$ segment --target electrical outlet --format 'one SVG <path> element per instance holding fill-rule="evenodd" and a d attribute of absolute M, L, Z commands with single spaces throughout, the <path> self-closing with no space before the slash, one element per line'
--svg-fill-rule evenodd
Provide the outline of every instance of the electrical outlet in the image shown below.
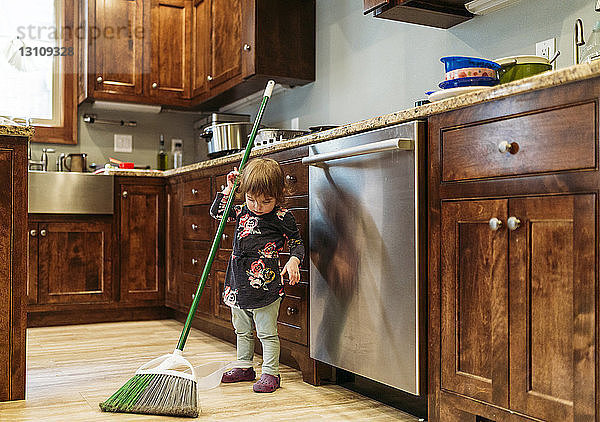
<path fill-rule="evenodd" d="M 171 153 L 173 153 L 174 152 L 177 145 L 179 145 L 182 149 L 183 147 L 183 140 L 181 139 L 171 138 Z"/>
<path fill-rule="evenodd" d="M 541 41 L 536 43 L 536 56 L 546 57 L 549 61 L 554 57 L 556 50 L 556 39 L 554 38 L 547 39 L 549 40 Z M 556 61 L 552 64 L 554 70 L 556 63 Z"/>
<path fill-rule="evenodd" d="M 132 152 L 132 135 L 120 134 L 114 134 L 114 152 Z"/>

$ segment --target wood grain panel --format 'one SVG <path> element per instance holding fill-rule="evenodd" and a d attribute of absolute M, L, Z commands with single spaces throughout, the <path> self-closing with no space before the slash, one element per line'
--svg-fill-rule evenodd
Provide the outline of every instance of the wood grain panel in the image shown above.
<path fill-rule="evenodd" d="M 121 184 L 119 189 L 120 195 L 120 265 L 121 299 L 126 301 L 149 300 L 161 300 L 163 289 L 161 285 L 161 269 L 159 269 L 160 257 L 163 247 L 159 230 L 163 227 L 163 212 L 161 208 L 162 186 Z M 127 191 L 127 195 L 122 194 Z"/>
<path fill-rule="evenodd" d="M 143 90 L 143 57 L 144 37 L 149 36 L 146 30 L 144 18 L 144 0 L 96 0 L 96 26 L 92 31 L 91 35 L 95 43 L 95 69 L 90 69 L 90 74 L 93 79 L 94 90 L 107 93 L 129 95 L 141 95 Z M 102 80 L 98 81 L 99 76 Z"/>
<path fill-rule="evenodd" d="M 466 201 L 442 203 L 441 241 L 444 246 L 441 264 L 442 289 L 441 354 L 441 387 L 470 397 L 504 406 L 508 405 L 507 377 L 508 331 L 507 274 L 506 259 L 508 238 L 506 230 L 491 231 L 488 222 L 493 217 L 503 220 L 507 209 L 507 200 L 492 200 L 488 201 Z"/>
<path fill-rule="evenodd" d="M 165 251 L 166 259 L 165 304 L 171 307 L 176 307 L 178 300 L 178 292 L 180 280 L 179 274 L 181 270 L 181 255 L 183 231 L 182 185 L 177 183 L 167 185 L 166 224 L 167 225 Z"/>
<path fill-rule="evenodd" d="M 107 223 L 74 222 L 64 223 L 51 223 L 39 222 L 39 259 L 38 300 L 40 304 L 51 303 L 73 303 L 106 302 L 111 301 L 112 283 L 112 225 Z"/>
<path fill-rule="evenodd" d="M 193 277 L 185 276 L 181 291 L 181 301 L 184 311 L 188 312 L 196 293 L 198 286 L 198 282 L 199 280 Z M 200 298 L 196 312 L 208 316 L 213 314 L 213 295 L 212 285 L 207 281 L 203 289 L 201 298 Z"/>
<path fill-rule="evenodd" d="M 3 198 L 0 202 L 0 401 L 11 400 L 12 368 L 12 358 L 11 353 L 13 340 L 12 335 L 12 326 L 14 322 L 12 318 L 13 283 L 12 272 L 12 256 L 13 219 L 13 198 L 14 192 L 12 166 L 13 155 L 11 151 L 0 147 L 0 198 Z"/>
<path fill-rule="evenodd" d="M 241 54 L 242 50 L 241 39 L 241 17 L 242 13 L 240 0 L 212 0 L 211 11 L 212 30 L 211 41 L 211 68 L 210 73 L 211 79 L 209 83 L 211 89 L 222 83 L 230 80 L 241 73 Z"/>
<path fill-rule="evenodd" d="M 208 241 L 213 239 L 213 219 L 210 215 L 210 206 L 206 205 L 197 205 L 193 206 L 188 206 L 184 207 L 183 215 L 184 231 L 184 239 L 189 240 L 203 240 Z"/>
<path fill-rule="evenodd" d="M 27 265 L 28 269 L 27 280 L 27 285 L 26 289 L 27 293 L 28 304 L 36 304 L 38 300 L 38 234 L 39 236 L 38 224 L 33 222 L 29 222 L 28 227 L 29 232 L 28 239 L 28 246 Z"/>
<path fill-rule="evenodd" d="M 183 205 L 212 204 L 211 191 L 211 181 L 209 177 L 198 179 L 184 183 L 183 192 Z"/>
<path fill-rule="evenodd" d="M 152 96 L 157 97 L 157 103 L 168 103 L 170 99 L 181 99 L 190 97 L 189 64 L 188 60 L 191 41 L 189 27 L 191 16 L 191 3 L 187 0 L 152 0 L 152 44 L 151 61 L 152 73 L 148 83 L 148 89 Z"/>
<path fill-rule="evenodd" d="M 208 242 L 196 242 L 186 241 L 183 243 L 182 264 L 182 272 L 192 275 L 201 276 L 203 272 L 208 256 L 211 244 Z"/>
<path fill-rule="evenodd" d="M 592 169 L 596 167 L 596 104 L 591 102 L 575 106 L 571 106 L 517 117 L 511 117 L 492 122 L 486 122 L 468 126 L 442 130 L 442 181 L 453 181 L 493 177 L 569 170 Z M 514 153 L 501 153 L 498 149 L 499 144 L 504 141 L 518 144 L 518 151 Z"/>
<path fill-rule="evenodd" d="M 192 10 L 192 44 L 191 77 L 191 82 L 192 98 L 206 94 L 209 88 L 207 77 L 210 71 L 211 47 L 211 0 L 194 0 Z"/>
<path fill-rule="evenodd" d="M 278 319 L 278 330 L 280 337 L 285 339 L 305 345 L 308 345 L 308 284 L 300 283 L 292 286 L 286 283 L 285 288 L 286 295 L 281 303 Z"/>
<path fill-rule="evenodd" d="M 284 173 L 286 184 L 289 190 L 289 195 L 304 195 L 308 194 L 308 167 L 299 161 L 296 162 L 280 165 Z"/>
<path fill-rule="evenodd" d="M 225 278 L 226 273 L 224 269 L 214 271 L 216 293 L 215 297 L 216 305 L 215 307 L 216 311 L 215 316 L 226 321 L 231 321 L 231 308 L 223 303 L 223 297 Z"/>
<path fill-rule="evenodd" d="M 511 361 L 510 375 L 511 407 L 529 415 L 543 419 L 589 421 L 595 420 L 594 402 L 595 310 L 595 278 L 594 274 L 595 252 L 595 208 L 596 198 L 592 195 L 572 195 L 565 196 L 510 199 L 510 215 L 515 216 L 521 221 L 521 226 L 511 233 L 510 268 L 511 301 L 510 305 L 511 325 L 510 355 Z"/>

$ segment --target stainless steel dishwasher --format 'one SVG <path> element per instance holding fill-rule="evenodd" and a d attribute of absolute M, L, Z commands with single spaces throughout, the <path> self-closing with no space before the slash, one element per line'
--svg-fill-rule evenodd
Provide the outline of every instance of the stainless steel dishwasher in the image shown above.
<path fill-rule="evenodd" d="M 426 209 L 419 208 L 426 203 L 424 163 L 425 122 L 415 121 L 312 145 L 302 163 L 309 164 L 310 297 L 310 356 L 317 360 L 416 395 L 425 394 L 425 275 L 422 280 L 418 276 L 425 273 Z"/>

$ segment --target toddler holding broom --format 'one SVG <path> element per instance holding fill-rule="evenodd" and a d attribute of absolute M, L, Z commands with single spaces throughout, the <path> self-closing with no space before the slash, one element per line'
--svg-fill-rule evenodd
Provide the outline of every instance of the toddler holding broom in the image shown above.
<path fill-rule="evenodd" d="M 262 376 L 253 386 L 253 391 L 260 393 L 274 392 L 280 385 L 279 365 L 280 345 L 277 330 L 277 320 L 280 303 L 284 295 L 283 275 L 287 274 L 291 285 L 297 284 L 300 278 L 299 265 L 304 257 L 304 247 L 294 217 L 290 211 L 282 207 L 285 191 L 285 178 L 280 165 L 272 159 L 258 158 L 250 161 L 243 169 L 238 192 L 246 203 L 236 206 L 227 217 L 223 215 L 229 195 L 239 174 L 235 168 L 227 176 L 227 185 L 216 197 L 209 212 L 216 219 L 226 218 L 230 221 L 236 221 L 233 249 L 227 268 L 223 297 L 224 303 L 231 307 L 232 321 L 237 337 L 237 360 L 248 364 L 248 368 L 235 368 L 223 374 L 222 382 L 227 383 L 255 380 L 256 374 L 252 366 L 254 351 L 253 320 L 263 351 Z M 287 240 L 291 257 L 279 273 L 279 255 Z"/>

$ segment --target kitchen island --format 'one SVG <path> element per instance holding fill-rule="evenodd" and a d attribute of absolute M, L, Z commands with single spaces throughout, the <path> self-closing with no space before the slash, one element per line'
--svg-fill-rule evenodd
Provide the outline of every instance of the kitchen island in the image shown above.
<path fill-rule="evenodd" d="M 27 148 L 28 140 L 33 134 L 33 128 L 14 125 L 9 122 L 0 122 L 0 401 L 25 399 L 26 312 L 25 293 L 27 258 Z"/>

